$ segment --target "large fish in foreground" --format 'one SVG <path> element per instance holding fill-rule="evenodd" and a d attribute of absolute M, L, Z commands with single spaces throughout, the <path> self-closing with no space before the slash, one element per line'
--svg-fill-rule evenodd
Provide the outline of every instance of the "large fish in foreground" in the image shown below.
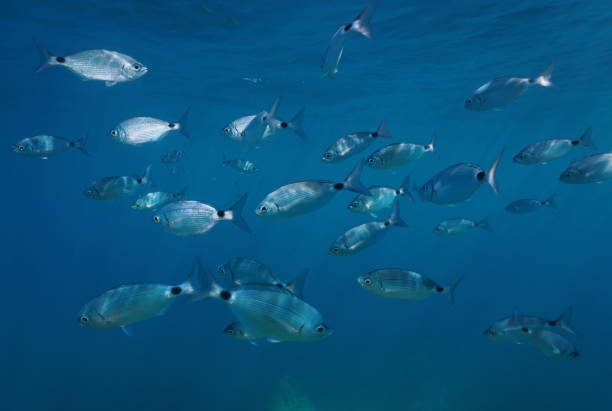
<path fill-rule="evenodd" d="M 472 96 L 466 99 L 464 106 L 467 110 L 479 112 L 495 109 L 512 103 L 533 86 L 552 87 L 553 85 L 550 81 L 553 69 L 552 65 L 536 78 L 517 78 L 509 76 L 505 76 L 497 78 L 486 83 L 477 89 Z"/>
<path fill-rule="evenodd" d="M 377 150 L 367 158 L 367 166 L 374 169 L 390 169 L 402 166 L 417 161 L 427 153 L 431 153 L 435 152 L 435 143 L 436 137 L 434 134 L 429 143 L 424 145 L 404 142 L 390 144 Z"/>
<path fill-rule="evenodd" d="M 147 73 L 148 69 L 141 63 L 129 56 L 118 52 L 101 49 L 88 50 L 65 56 L 56 56 L 37 43 L 37 46 L 43 55 L 44 61 L 38 68 L 37 73 L 50 66 L 60 66 L 65 67 L 77 75 L 83 80 L 91 80 L 104 81 L 105 85 L 109 87 L 121 82 L 125 82 L 135 80 Z"/>
<path fill-rule="evenodd" d="M 352 133 L 342 137 L 329 146 L 321 157 L 321 161 L 326 163 L 339 162 L 355 155 L 363 151 L 367 148 L 377 139 L 381 137 L 388 138 L 393 137 L 387 128 L 385 120 L 383 121 L 375 132 L 360 132 Z"/>
<path fill-rule="evenodd" d="M 444 205 L 454 204 L 469 200 L 485 181 L 491 186 L 495 193 L 499 195 L 499 191 L 495 179 L 495 174 L 496 170 L 505 150 L 502 150 L 488 171 L 486 171 L 477 165 L 469 163 L 461 163 L 451 166 L 435 175 L 424 184 L 416 189 L 417 193 L 423 201 Z"/>
<path fill-rule="evenodd" d="M 311 212 L 321 208 L 334 198 L 337 193 L 341 191 L 346 190 L 368 195 L 370 194 L 367 188 L 360 182 L 360 178 L 363 168 L 364 162 L 360 161 L 345 180 L 341 182 L 336 182 L 320 180 L 309 180 L 291 183 L 283 186 L 268 194 L 261 202 L 254 212 L 260 217 L 275 218 L 283 218 L 292 217 Z"/>
<path fill-rule="evenodd" d="M 110 135 L 119 143 L 130 145 L 138 145 L 160 141 L 169 133 L 173 131 L 178 131 L 188 138 L 191 138 L 187 128 L 187 124 L 189 109 L 187 109 L 179 120 L 175 122 L 169 122 L 155 118 L 149 117 L 137 117 L 131 118 L 122 122 L 114 129 L 110 131 Z"/>
<path fill-rule="evenodd" d="M 529 145 L 524 148 L 517 154 L 513 157 L 513 161 L 519 164 L 527 165 L 540 164 L 545 164 L 553 160 L 563 157 L 575 147 L 581 146 L 592 149 L 597 148 L 591 139 L 592 131 L 590 126 L 578 140 L 562 139 L 549 139 L 537 142 Z"/>
<path fill-rule="evenodd" d="M 59 137 L 47 135 L 38 135 L 26 138 L 21 140 L 12 146 L 13 151 L 18 154 L 28 157 L 46 159 L 64 152 L 69 149 L 73 148 L 77 149 L 87 156 L 89 154 L 86 149 L 87 138 L 85 137 L 72 141 Z"/>
<path fill-rule="evenodd" d="M 559 180 L 564 183 L 571 184 L 582 184 L 597 183 L 612 178 L 612 153 L 600 153 L 572 162 L 566 170 L 560 175 Z"/>
<path fill-rule="evenodd" d="M 83 191 L 84 195 L 92 199 L 99 200 L 109 200 L 133 194 L 140 186 L 148 185 L 152 185 L 150 174 L 151 166 L 149 165 L 143 175 L 139 177 L 127 176 L 116 176 L 106 177 L 100 180 L 94 182 Z"/>

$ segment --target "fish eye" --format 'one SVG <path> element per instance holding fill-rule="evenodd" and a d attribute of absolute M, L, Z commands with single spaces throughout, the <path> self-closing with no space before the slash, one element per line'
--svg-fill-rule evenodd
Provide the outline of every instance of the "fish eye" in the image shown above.
<path fill-rule="evenodd" d="M 261 211 L 267 211 L 267 207 L 263 206 L 261 207 Z"/>
<path fill-rule="evenodd" d="M 218 268 L 218 272 L 221 274 L 225 274 L 225 270 L 223 266 L 221 266 Z"/>
<path fill-rule="evenodd" d="M 18 147 L 19 151 L 24 151 L 25 149 L 26 148 L 22 145 L 21 145 Z"/>
<path fill-rule="evenodd" d="M 323 326 L 319 326 L 316 328 L 316 332 L 320 334 L 324 332 L 325 331 L 325 327 Z"/>
<path fill-rule="evenodd" d="M 110 134 L 113 136 L 117 136 L 118 135 L 118 131 L 116 130 L 111 130 Z"/>
<path fill-rule="evenodd" d="M 369 159 L 368 157 L 368 163 L 372 164 L 373 162 L 374 164 L 374 158 L 370 157 Z"/>
<path fill-rule="evenodd" d="M 229 133 L 230 131 L 231 130 L 227 127 L 226 127 L 223 129 L 224 133 Z"/>
<path fill-rule="evenodd" d="M 159 223 L 161 219 L 160 218 L 159 216 L 154 216 L 153 218 L 153 222 L 155 223 Z"/>
<path fill-rule="evenodd" d="M 132 66 L 135 70 L 139 70 L 141 69 L 141 65 L 137 64 L 133 64 L 133 66 Z"/>
<path fill-rule="evenodd" d="M 466 101 L 467 104 L 472 104 L 473 102 L 474 101 L 470 98 L 469 97 Z"/>
<path fill-rule="evenodd" d="M 338 253 L 340 251 L 339 248 L 335 247 L 331 249 L 332 253 Z"/>
<path fill-rule="evenodd" d="M 364 280 L 364 284 L 369 285 L 373 284 L 372 283 L 371 279 L 367 278 Z"/>
<path fill-rule="evenodd" d="M 331 153 L 326 153 L 324 156 L 325 159 L 330 159 L 332 157 Z"/>
<path fill-rule="evenodd" d="M 79 321 L 82 323 L 87 323 L 89 321 L 88 317 L 87 317 L 83 315 L 83 317 L 82 315 L 79 319 Z"/>
<path fill-rule="evenodd" d="M 227 330 L 227 334 L 232 335 L 234 334 L 234 331 L 232 329 L 228 329 L 230 330 Z"/>

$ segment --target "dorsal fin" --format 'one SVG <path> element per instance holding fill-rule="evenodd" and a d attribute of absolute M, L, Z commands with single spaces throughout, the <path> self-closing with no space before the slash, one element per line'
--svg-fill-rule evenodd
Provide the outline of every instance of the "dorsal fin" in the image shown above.
<path fill-rule="evenodd" d="M 305 269 L 288 284 L 286 288 L 292 293 L 300 298 L 303 298 L 303 290 L 307 276 L 309 272 L 309 269 Z"/>

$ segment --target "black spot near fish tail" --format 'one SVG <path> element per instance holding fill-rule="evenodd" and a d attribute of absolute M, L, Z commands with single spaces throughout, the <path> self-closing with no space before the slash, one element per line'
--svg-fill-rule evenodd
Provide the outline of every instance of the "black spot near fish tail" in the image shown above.
<path fill-rule="evenodd" d="M 337 183 L 335 184 L 334 184 L 333 188 L 337 190 L 341 190 L 344 189 L 344 183 Z"/>
<path fill-rule="evenodd" d="M 56 57 L 56 62 L 61 63 L 65 63 L 66 61 L 67 60 L 63 57 Z"/>
<path fill-rule="evenodd" d="M 444 287 L 440 286 L 436 286 L 436 290 L 438 293 L 442 293 L 444 291 Z"/>
<path fill-rule="evenodd" d="M 286 122 L 281 122 L 280 126 L 282 127 L 280 128 L 286 128 L 288 127 L 288 123 Z"/>
<path fill-rule="evenodd" d="M 226 213 L 226 212 L 222 210 L 218 210 L 220 211 L 217 211 L 217 216 L 220 218 L 224 218 Z"/>
<path fill-rule="evenodd" d="M 479 171 L 476 176 L 479 181 L 485 180 L 483 179 L 487 176 L 486 175 L 485 171 Z"/>
<path fill-rule="evenodd" d="M 580 144 L 581 143 L 577 140 L 572 140 L 574 141 L 571 141 L 572 146 L 576 146 Z"/>
<path fill-rule="evenodd" d="M 225 301 L 229 300 L 232 296 L 231 292 L 227 291 L 228 290 L 224 290 L 220 292 L 220 295 L 221 299 L 225 300 Z"/>
<path fill-rule="evenodd" d="M 182 292 L 182 288 L 177 286 L 176 286 L 171 289 L 171 293 L 174 295 L 178 295 Z"/>

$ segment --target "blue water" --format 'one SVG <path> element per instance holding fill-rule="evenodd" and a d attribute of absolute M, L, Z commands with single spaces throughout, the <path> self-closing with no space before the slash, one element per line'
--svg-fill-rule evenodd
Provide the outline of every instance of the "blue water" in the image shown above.
<path fill-rule="evenodd" d="M 550 137 L 577 138 L 588 125 L 601 151 L 611 150 L 610 123 L 612 10 L 607 1 L 455 1 L 429 2 L 382 0 L 373 18 L 374 38 L 355 35 L 349 40 L 336 77 L 322 80 L 318 63 L 338 25 L 349 22 L 364 5 L 362 1 L 108 1 L 102 2 L 5 0 L 0 15 L 3 111 L 3 272 L 1 376 L 2 410 L 279 410 L 280 398 L 308 398 L 317 410 L 611 410 L 610 313 L 610 183 L 569 186 L 556 179 L 570 161 L 591 153 L 583 147 L 544 167 L 514 165 L 510 157 L 527 144 Z M 328 144 L 346 133 L 373 129 L 385 118 L 395 140 L 425 144 L 437 132 L 439 154 L 394 171 L 364 170 L 365 184 L 399 185 L 407 173 L 419 184 L 447 166 L 466 161 L 488 167 L 503 146 L 509 150 L 498 171 L 499 197 L 484 185 L 470 201 L 454 207 L 402 201 L 402 213 L 411 228 L 391 230 L 384 241 L 352 257 L 329 256 L 328 245 L 344 230 L 371 219 L 345 210 L 354 194 L 343 192 L 322 210 L 291 219 L 267 220 L 254 216 L 254 207 L 269 192 L 288 182 L 312 178 L 342 180 L 357 160 L 325 165 L 318 160 Z M 133 338 L 116 329 L 80 328 L 75 320 L 79 307 L 101 292 L 122 283 L 155 282 L 171 284 L 183 282 L 196 256 L 201 256 L 210 270 L 236 256 L 251 256 L 268 264 L 285 281 L 307 267 L 311 270 L 304 297 L 321 311 L 336 333 L 320 342 L 249 345 L 221 333 L 234 318 L 221 301 L 174 305 L 167 314 L 135 325 Z M 254 232 L 251 236 L 224 222 L 205 235 L 185 238 L 162 233 L 147 213 L 139 214 L 127 207 L 134 198 L 105 201 L 88 200 L 81 191 L 94 180 L 107 176 L 139 174 L 151 162 L 156 187 L 173 192 L 187 185 L 189 198 L 225 208 L 246 192 L 250 193 L 245 216 Z M 515 311 L 554 318 L 569 304 L 574 308 L 580 358 L 568 361 L 549 358 L 532 346 L 493 342 L 482 335 L 485 326 Z M 109 88 L 98 82 L 84 82 L 57 66 L 35 74 L 39 59 L 33 36 L 59 56 L 98 47 L 133 55 L 150 69 L 144 78 Z M 417 301 L 386 300 L 361 290 L 355 278 L 382 266 L 414 269 L 445 285 L 465 271 L 454 308 L 441 296 Z M 305 105 L 306 143 L 287 133 L 251 152 L 221 136 L 220 129 L 235 118 L 265 109 L 281 94 L 280 117 L 288 118 Z M 501 75 L 534 77 L 553 62 L 555 89 L 534 88 L 503 110 L 477 113 L 464 110 L 462 101 L 484 82 Z M 192 141 L 176 133 L 157 143 L 135 148 L 114 143 L 107 131 L 134 115 L 176 120 L 187 106 L 192 106 Z M 17 156 L 9 146 L 22 138 L 43 133 L 76 138 L 87 133 L 91 158 L 74 150 L 46 161 Z M 430 232 L 440 220 L 455 217 L 478 219 L 491 214 L 491 232 L 477 230 L 458 238 L 441 238 Z M 542 198 L 556 191 L 560 210 L 545 209 L 519 217 L 503 211 L 508 202 L 525 197 Z M 263 170 L 256 176 L 242 176 L 221 165 L 222 155 L 250 157 Z M 185 147 L 187 174 L 172 176 L 158 158 L 176 147 Z M 385 143 L 377 142 L 366 154 Z"/>

